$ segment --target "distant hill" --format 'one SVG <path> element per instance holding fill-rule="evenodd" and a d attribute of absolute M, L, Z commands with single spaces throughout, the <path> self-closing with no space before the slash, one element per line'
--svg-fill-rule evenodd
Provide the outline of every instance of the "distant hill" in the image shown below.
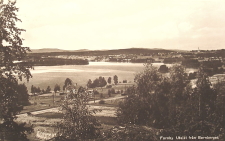
<path fill-rule="evenodd" d="M 30 52 L 30 54 L 35 55 L 79 55 L 90 56 L 107 55 L 111 55 L 128 54 L 146 54 L 161 53 L 165 53 L 172 52 L 176 51 L 177 53 L 177 50 L 170 50 L 154 48 L 153 49 L 141 48 L 127 48 L 129 49 L 124 49 L 106 50 L 70 50 L 52 49 L 44 49 L 32 50 L 32 52 Z"/>
<path fill-rule="evenodd" d="M 59 52 L 76 52 L 89 51 L 85 49 L 79 50 L 65 50 L 54 48 L 44 48 L 42 49 L 31 49 L 31 52 L 29 53 L 44 53 Z"/>

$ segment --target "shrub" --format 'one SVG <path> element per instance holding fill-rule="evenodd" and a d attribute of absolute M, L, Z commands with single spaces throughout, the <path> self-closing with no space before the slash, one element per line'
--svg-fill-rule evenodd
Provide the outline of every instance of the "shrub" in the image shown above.
<path fill-rule="evenodd" d="M 115 94 L 116 93 L 114 88 L 113 88 L 110 90 L 112 94 Z"/>
<path fill-rule="evenodd" d="M 112 85 L 107 85 L 106 88 L 112 88 Z"/>
<path fill-rule="evenodd" d="M 105 104 L 105 101 L 104 100 L 100 100 L 99 103 L 100 104 Z"/>

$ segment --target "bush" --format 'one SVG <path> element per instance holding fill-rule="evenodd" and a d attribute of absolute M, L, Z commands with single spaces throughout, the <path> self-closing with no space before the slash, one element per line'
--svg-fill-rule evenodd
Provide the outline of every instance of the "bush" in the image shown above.
<path fill-rule="evenodd" d="M 127 80 L 123 80 L 123 83 L 127 83 Z"/>
<path fill-rule="evenodd" d="M 105 101 L 104 100 L 100 100 L 99 103 L 100 104 L 105 104 Z"/>
<path fill-rule="evenodd" d="M 113 88 L 110 90 L 112 94 L 115 94 L 116 93 L 114 88 Z"/>
<path fill-rule="evenodd" d="M 167 73 L 169 69 L 168 68 L 166 65 L 161 65 L 159 69 L 157 70 L 162 73 Z"/>
<path fill-rule="evenodd" d="M 106 88 L 112 88 L 112 85 L 107 85 Z"/>

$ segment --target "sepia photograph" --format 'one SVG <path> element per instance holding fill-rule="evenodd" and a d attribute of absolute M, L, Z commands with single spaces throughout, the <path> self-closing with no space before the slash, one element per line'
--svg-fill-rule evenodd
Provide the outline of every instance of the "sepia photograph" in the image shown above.
<path fill-rule="evenodd" d="M 218 0 L 76 0 L 0 0 L 0 141 L 198 141 L 225 141 L 225 136 L 225 5 L 225 1 Z"/>

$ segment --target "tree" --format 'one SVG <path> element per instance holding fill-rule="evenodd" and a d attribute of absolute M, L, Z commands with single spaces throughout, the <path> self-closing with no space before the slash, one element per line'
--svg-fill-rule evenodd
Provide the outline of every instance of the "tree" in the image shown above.
<path fill-rule="evenodd" d="M 205 120 L 206 117 L 210 115 L 207 114 L 209 114 L 214 110 L 215 106 L 216 95 L 215 91 L 211 88 L 211 84 L 207 75 L 204 71 L 204 68 L 202 67 L 200 67 L 199 71 L 198 69 L 197 77 L 196 88 L 196 92 L 198 96 L 199 102 L 199 116 L 201 120 Z"/>
<path fill-rule="evenodd" d="M 150 93 L 154 93 L 158 83 L 159 82 L 162 80 L 162 75 L 158 72 L 157 68 L 153 66 L 150 64 L 145 64 L 145 66 L 144 70 L 136 74 L 135 77 L 134 81 L 137 83 L 137 91 L 138 91 L 140 96 L 145 99 L 146 98 L 152 94 Z"/>
<path fill-rule="evenodd" d="M 64 83 L 65 88 L 66 87 L 72 85 L 72 80 L 70 78 L 66 78 L 65 82 Z"/>
<path fill-rule="evenodd" d="M 72 80 L 70 78 L 66 78 L 66 79 L 63 86 L 63 90 L 65 90 L 68 86 L 72 85 Z"/>
<path fill-rule="evenodd" d="M 118 76 L 116 74 L 114 77 L 114 82 L 116 86 L 118 83 Z"/>
<path fill-rule="evenodd" d="M 91 79 L 89 79 L 87 83 L 87 87 L 90 88 L 94 87 L 93 86 Z"/>
<path fill-rule="evenodd" d="M 168 68 L 166 65 L 161 65 L 159 69 L 157 70 L 162 73 L 167 73 L 169 69 Z"/>
<path fill-rule="evenodd" d="M 110 85 L 111 83 L 111 79 L 113 78 L 109 77 L 107 81 Z"/>
<path fill-rule="evenodd" d="M 150 64 L 145 64 L 145 66 L 144 70 L 136 74 L 135 79 L 136 84 L 137 82 L 137 87 L 133 87 L 129 88 L 127 92 L 128 96 L 124 101 L 125 102 L 120 103 L 119 106 L 117 113 L 118 118 L 120 122 L 125 123 L 130 123 L 137 124 L 155 126 L 153 127 L 166 126 L 167 121 L 162 119 L 163 118 L 167 116 L 160 116 L 165 114 L 168 110 L 166 109 L 168 105 L 164 105 L 167 103 L 165 96 L 167 94 L 163 92 L 165 92 L 169 89 L 168 86 L 168 81 L 164 81 L 164 80 L 161 75 L 158 71 L 156 67 L 154 67 Z"/>
<path fill-rule="evenodd" d="M 93 87 L 98 87 L 99 85 L 99 79 L 97 77 L 93 82 Z"/>
<path fill-rule="evenodd" d="M 107 85 L 107 83 L 104 77 L 103 76 L 101 83 L 101 87 L 103 87 Z"/>
<path fill-rule="evenodd" d="M 19 84 L 18 87 L 18 103 L 21 105 L 26 106 L 30 104 L 29 100 L 29 96 L 27 88 L 25 84 Z"/>
<path fill-rule="evenodd" d="M 51 91 L 51 90 L 50 86 L 47 86 L 46 91 L 46 93 L 50 93 Z"/>
<path fill-rule="evenodd" d="M 35 88 L 32 84 L 31 88 L 31 92 L 34 96 L 35 94 Z"/>
<path fill-rule="evenodd" d="M 39 86 L 37 89 L 36 87 L 36 91 L 39 95 L 41 92 L 41 90 Z"/>
<path fill-rule="evenodd" d="M 63 117 L 62 121 L 58 124 L 58 137 L 55 139 L 60 141 L 64 139 L 71 140 L 84 140 L 93 139 L 97 137 L 99 135 L 97 131 L 98 131 L 98 126 L 100 126 L 100 125 L 99 121 L 92 115 L 97 111 L 90 111 L 87 105 L 88 105 L 88 99 L 89 99 L 88 95 L 85 91 L 84 88 L 79 88 L 78 92 L 77 94 L 71 93 L 69 93 L 63 102 L 62 107 Z"/>
<path fill-rule="evenodd" d="M 169 97 L 170 102 L 170 106 L 174 106 L 173 109 L 174 107 L 173 111 L 171 108 L 171 111 L 176 112 L 176 108 L 186 101 L 187 100 L 187 96 L 185 92 L 185 89 L 189 83 L 190 82 L 187 75 L 185 71 L 185 68 L 180 65 L 175 65 L 171 67 L 169 71 L 170 77 L 169 75 L 170 84 Z M 172 113 L 173 116 L 177 114 L 176 113 Z M 172 117 L 171 119 L 173 119 Z"/>
<path fill-rule="evenodd" d="M 60 87 L 57 83 L 54 88 L 54 92 L 57 93 L 55 92 L 60 91 Z"/>
<path fill-rule="evenodd" d="M 23 62 L 26 56 L 26 52 L 31 50 L 27 47 L 22 47 L 22 40 L 20 37 L 22 31 L 25 30 L 16 27 L 16 22 L 21 21 L 17 16 L 16 13 L 19 9 L 15 6 L 16 2 L 9 1 L 5 5 L 2 0 L 0 3 L 0 55 L 1 57 L 0 64 L 1 69 L 0 72 L 0 120 L 2 121 L 0 125 L 0 140 L 21 140 L 25 141 L 27 140 L 26 136 L 26 132 L 32 131 L 31 128 L 24 127 L 25 124 L 17 124 L 14 120 L 17 114 L 22 110 L 22 106 L 19 104 L 18 97 L 19 93 L 18 92 L 18 82 L 17 78 L 21 81 L 24 77 L 28 81 L 31 76 L 30 70 L 28 70 L 32 67 Z"/>
<path fill-rule="evenodd" d="M 225 101 L 224 94 L 225 90 L 224 83 L 217 84 L 213 87 L 210 82 L 209 78 L 205 72 L 204 68 L 200 68 L 197 74 L 196 88 L 192 88 L 184 67 L 176 65 L 170 68 L 169 75 L 163 76 L 158 73 L 157 69 L 149 64 L 146 64 L 144 70 L 136 74 L 135 79 L 137 88 L 133 88 L 126 92 L 129 95 L 119 105 L 117 112 L 118 121 L 123 124 L 130 124 L 150 126 L 155 128 L 162 129 L 160 135 L 165 136 L 165 135 L 176 136 L 177 134 L 182 135 L 191 135 L 196 136 L 201 135 L 203 136 L 214 135 L 218 136 L 221 141 L 225 139 L 224 129 L 225 117 Z"/>

